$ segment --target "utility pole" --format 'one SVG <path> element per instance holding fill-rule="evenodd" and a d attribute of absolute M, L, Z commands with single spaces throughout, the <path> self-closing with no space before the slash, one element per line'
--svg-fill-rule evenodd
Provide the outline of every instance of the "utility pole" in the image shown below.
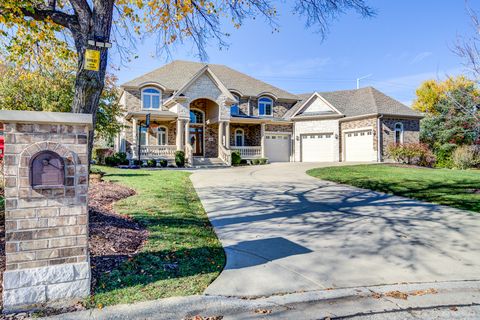
<path fill-rule="evenodd" d="M 374 74 L 368 74 L 368 75 L 358 78 L 357 79 L 357 89 L 361 88 L 360 87 L 360 80 L 362 80 L 372 76 Z"/>

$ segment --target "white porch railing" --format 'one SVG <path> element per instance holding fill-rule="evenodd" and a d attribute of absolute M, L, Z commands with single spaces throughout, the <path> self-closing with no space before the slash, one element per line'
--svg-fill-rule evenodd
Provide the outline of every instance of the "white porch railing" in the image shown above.
<path fill-rule="evenodd" d="M 261 158 L 262 155 L 261 146 L 241 146 L 243 147 L 237 146 L 231 146 L 231 150 L 234 151 L 239 151 L 242 159 L 252 159 Z"/>
<path fill-rule="evenodd" d="M 226 149 L 224 146 L 220 145 L 218 149 L 218 154 L 220 159 L 226 164 L 230 166 L 231 164 L 231 150 Z"/>
<path fill-rule="evenodd" d="M 141 159 L 149 159 L 166 158 L 170 158 L 175 156 L 176 149 L 176 145 L 155 145 L 151 146 L 140 146 L 140 155 Z M 138 159 L 138 146 L 132 144 L 132 154 L 134 159 Z"/>

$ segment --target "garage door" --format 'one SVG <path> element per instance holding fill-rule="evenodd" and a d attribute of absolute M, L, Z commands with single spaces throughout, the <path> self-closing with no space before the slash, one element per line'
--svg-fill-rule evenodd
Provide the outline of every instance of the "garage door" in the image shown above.
<path fill-rule="evenodd" d="M 269 161 L 270 162 L 286 162 L 290 161 L 290 135 L 286 134 L 265 134 L 265 154 Z"/>
<path fill-rule="evenodd" d="M 302 162 L 331 162 L 335 161 L 334 137 L 333 133 L 318 133 L 316 134 L 305 134 L 301 135 L 301 156 Z"/>
<path fill-rule="evenodd" d="M 371 129 L 361 130 L 350 132 L 345 133 L 345 146 L 344 150 L 345 154 L 345 161 L 374 161 L 375 157 L 375 152 L 373 148 L 373 133 Z"/>

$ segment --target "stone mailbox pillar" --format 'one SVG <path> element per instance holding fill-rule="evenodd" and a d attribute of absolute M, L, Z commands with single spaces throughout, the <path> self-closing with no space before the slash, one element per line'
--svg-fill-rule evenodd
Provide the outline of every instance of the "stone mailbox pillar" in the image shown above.
<path fill-rule="evenodd" d="M 0 110 L 0 122 L 4 122 L 5 132 L 5 154 L 4 159 L 6 268 L 3 281 L 3 302 L 5 312 L 26 309 L 53 302 L 67 303 L 90 295 L 90 267 L 88 251 L 88 215 L 87 200 L 88 178 L 88 132 L 92 124 L 92 115 L 64 113 Z"/>

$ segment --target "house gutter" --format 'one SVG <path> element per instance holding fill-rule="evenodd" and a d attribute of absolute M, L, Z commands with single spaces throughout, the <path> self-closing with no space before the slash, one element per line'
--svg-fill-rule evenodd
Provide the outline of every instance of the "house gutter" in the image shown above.
<path fill-rule="evenodd" d="M 383 114 L 381 114 L 377 119 L 377 160 L 378 162 L 382 162 L 383 161 L 382 157 L 381 144 L 382 133 L 381 126 L 381 119 L 383 118 Z"/>

